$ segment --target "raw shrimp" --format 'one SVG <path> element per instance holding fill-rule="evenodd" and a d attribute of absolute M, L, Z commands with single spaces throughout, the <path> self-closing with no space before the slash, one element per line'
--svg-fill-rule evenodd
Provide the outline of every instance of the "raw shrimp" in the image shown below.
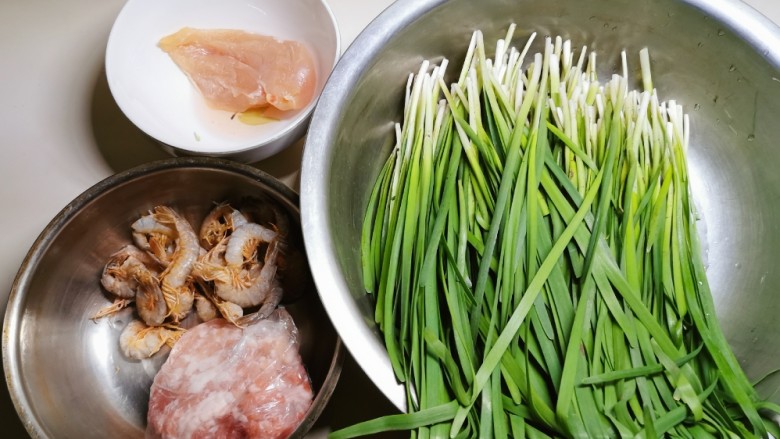
<path fill-rule="evenodd" d="M 286 300 L 295 300 L 303 295 L 312 288 L 313 282 L 308 267 L 308 262 L 305 255 L 301 250 L 302 246 L 301 238 L 295 230 L 290 228 L 290 217 L 284 207 L 269 199 L 262 198 L 250 200 L 241 210 L 254 222 L 261 224 L 269 224 L 286 243 L 284 253 L 277 258 L 278 275 Z"/>
<path fill-rule="evenodd" d="M 262 314 L 268 315 L 281 301 L 281 287 L 275 281 L 278 261 L 283 246 L 276 232 L 254 223 L 248 223 L 236 229 L 230 237 L 221 241 L 197 262 L 193 274 L 204 281 L 214 281 L 215 293 L 211 298 L 215 305 L 220 306 L 220 301 L 225 301 L 243 308 L 251 307 L 263 304 Z M 262 264 L 256 259 L 258 247 L 267 242 L 268 244 Z M 234 321 L 227 316 L 224 310 L 219 309 L 228 320 Z"/>
<path fill-rule="evenodd" d="M 125 308 L 137 298 L 137 292 L 142 288 L 138 279 L 140 273 L 153 278 L 158 272 L 150 270 L 149 266 L 154 266 L 154 261 L 144 252 L 132 245 L 127 245 L 110 256 L 109 260 L 104 268 L 101 279 L 101 283 L 106 290 L 115 296 L 113 303 L 97 312 L 91 319 L 95 320 L 113 314 Z"/>
<path fill-rule="evenodd" d="M 206 217 L 203 221 L 199 233 L 200 243 L 203 248 L 209 250 L 235 230 L 235 229 L 248 222 L 245 215 L 228 204 L 223 203 L 216 206 Z"/>
<path fill-rule="evenodd" d="M 176 231 L 172 228 L 158 221 L 153 212 L 141 217 L 131 225 L 133 240 L 138 247 L 146 252 L 163 267 L 169 265 L 172 256 L 175 249 L 174 242 L 176 235 Z"/>
<path fill-rule="evenodd" d="M 221 241 L 212 249 L 200 258 L 193 271 L 193 275 L 201 281 L 214 281 L 214 285 L 231 285 L 235 288 L 244 289 L 252 285 L 252 273 L 247 271 L 233 270 L 227 267 L 224 257 L 228 241 L 226 239 Z M 243 309 L 239 305 L 225 300 L 215 295 L 213 289 L 208 287 L 204 283 L 199 282 L 204 299 L 207 299 L 212 307 L 228 320 L 232 322 L 243 315 Z M 205 313 L 208 305 L 202 304 Z"/>
<path fill-rule="evenodd" d="M 144 322 L 150 326 L 157 326 L 162 325 L 168 313 L 168 309 L 161 290 L 159 281 L 154 273 L 143 267 L 137 267 L 134 277 L 138 283 L 136 295 L 136 307 L 139 315 Z"/>
<path fill-rule="evenodd" d="M 220 298 L 237 304 L 243 307 L 250 307 L 262 304 L 269 314 L 277 306 L 281 299 L 281 289 L 274 291 L 274 287 L 277 268 L 277 260 L 282 244 L 277 240 L 272 240 L 267 249 L 262 268 L 258 265 L 253 265 L 249 271 L 250 285 L 245 288 L 238 288 L 233 285 L 215 282 L 215 292 Z M 231 242 L 227 242 L 229 252 Z M 228 253 L 226 252 L 225 259 L 227 260 Z"/>
<path fill-rule="evenodd" d="M 127 245 L 118 251 L 112 254 L 109 259 L 103 270 L 101 281 L 102 286 L 109 292 L 118 298 L 125 299 L 130 299 L 134 298 L 136 293 L 137 283 L 133 275 L 137 266 L 151 266 L 153 263 L 147 254 L 132 245 Z"/>
<path fill-rule="evenodd" d="M 195 296 L 195 305 L 196 313 L 198 317 L 202 322 L 206 322 L 214 319 L 218 317 L 218 312 L 214 304 L 207 298 L 203 295 L 199 294 Z"/>
<path fill-rule="evenodd" d="M 215 246 L 206 253 L 201 255 L 193 268 L 192 275 L 197 279 L 204 281 L 211 281 L 227 283 L 233 281 L 232 274 L 227 269 L 224 257 L 225 251 L 227 247 L 227 240 L 222 240 Z"/>
<path fill-rule="evenodd" d="M 130 358 L 140 360 L 149 358 L 156 353 L 165 345 L 172 347 L 184 333 L 185 329 L 175 326 L 168 325 L 162 326 L 148 326 L 139 320 L 132 320 L 122 332 L 120 336 L 120 346 L 124 354 Z"/>
<path fill-rule="evenodd" d="M 158 223 L 171 227 L 175 230 L 175 248 L 169 264 L 161 275 L 162 290 L 169 312 L 174 322 L 177 322 L 184 318 L 191 308 L 194 301 L 194 291 L 189 277 L 201 251 L 197 236 L 188 222 L 172 209 L 166 206 L 159 206 L 154 209 L 153 218 Z"/>
<path fill-rule="evenodd" d="M 277 233 L 272 230 L 255 223 L 247 223 L 237 228 L 230 237 L 228 241 L 225 253 L 225 260 L 229 266 L 237 267 L 242 265 L 246 261 L 252 259 L 259 245 L 263 243 L 269 243 L 273 241 L 277 238 Z"/>
<path fill-rule="evenodd" d="M 196 311 L 199 318 L 205 322 L 221 316 L 231 323 L 236 324 L 236 321 L 243 316 L 243 309 L 239 306 L 231 302 L 225 301 L 215 296 L 212 291 L 204 290 L 204 294 L 196 296 Z"/>
<path fill-rule="evenodd" d="M 271 288 L 264 299 L 263 304 L 257 311 L 243 316 L 237 319 L 234 324 L 241 327 L 246 327 L 266 318 L 273 313 L 276 308 L 281 301 L 283 294 L 283 290 L 277 279 L 273 279 Z"/>
<path fill-rule="evenodd" d="M 172 317 L 173 322 L 177 323 L 184 319 L 193 308 L 196 294 L 194 286 L 191 279 L 188 279 L 184 285 L 176 290 L 175 295 L 171 296 L 171 300 L 168 311 L 168 315 Z"/>

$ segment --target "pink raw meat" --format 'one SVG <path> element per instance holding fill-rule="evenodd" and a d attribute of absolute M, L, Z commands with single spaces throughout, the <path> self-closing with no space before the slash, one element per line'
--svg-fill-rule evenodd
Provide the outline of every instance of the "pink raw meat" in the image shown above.
<path fill-rule="evenodd" d="M 272 106 L 283 111 L 303 108 L 313 99 L 316 86 L 316 70 L 312 54 L 302 43 L 295 41 L 280 41 L 273 37 L 236 30 L 183 28 L 177 32 L 161 39 L 159 45 L 189 78 L 211 106 L 233 112 L 241 112 L 251 108 Z"/>
<path fill-rule="evenodd" d="M 203 323 L 188 331 L 176 344 L 153 382 L 149 403 L 147 436 L 166 438 L 285 438 L 293 432 L 305 416 L 313 397 L 310 381 L 298 353 L 297 330 L 289 313 L 280 307 L 268 318 L 242 330 L 220 318 Z"/>

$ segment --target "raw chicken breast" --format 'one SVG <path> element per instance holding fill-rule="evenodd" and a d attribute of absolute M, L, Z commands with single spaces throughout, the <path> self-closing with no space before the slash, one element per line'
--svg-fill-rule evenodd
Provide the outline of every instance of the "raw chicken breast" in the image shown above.
<path fill-rule="evenodd" d="M 295 110 L 306 106 L 312 99 L 316 85 L 316 71 L 312 55 L 301 43 L 293 41 L 280 41 L 272 37 L 254 34 L 237 30 L 202 30 L 185 27 L 177 32 L 161 39 L 158 44 L 186 74 L 212 107 L 233 112 L 240 112 L 253 108 L 272 106 L 280 110 Z"/>
<path fill-rule="evenodd" d="M 217 319 L 198 325 L 183 335 L 154 379 L 149 400 L 147 437 L 176 438 L 284 438 L 290 435 L 304 418 L 313 398 L 310 381 L 298 353 L 297 330 L 289 313 L 280 307 L 270 317 L 244 329 L 239 328 L 222 319 Z"/>

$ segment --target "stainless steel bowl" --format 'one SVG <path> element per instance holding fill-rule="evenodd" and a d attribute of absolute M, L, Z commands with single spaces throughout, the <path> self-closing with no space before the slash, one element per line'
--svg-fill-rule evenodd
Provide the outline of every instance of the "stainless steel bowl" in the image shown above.
<path fill-rule="evenodd" d="M 586 45 L 597 52 L 603 76 L 619 69 L 619 51 L 627 50 L 633 71 L 638 71 L 638 51 L 648 46 L 652 58 L 654 83 L 664 99 L 678 99 L 691 115 L 692 131 L 690 162 L 693 188 L 706 228 L 708 272 L 721 324 L 748 376 L 755 379 L 780 366 L 780 304 L 776 297 L 780 286 L 780 270 L 776 269 L 780 246 L 780 172 L 780 145 L 780 28 L 744 4 L 734 0 L 398 0 L 376 20 L 349 47 L 328 82 L 313 117 L 305 149 L 301 177 L 302 220 L 310 264 L 317 267 L 314 276 L 327 311 L 350 352 L 383 393 L 399 408 L 404 408 L 403 388 L 396 383 L 361 282 L 359 259 L 360 227 L 371 186 L 393 143 L 392 123 L 400 121 L 405 82 L 409 73 L 417 71 L 423 59 L 439 60 L 443 55 L 459 66 L 473 30 L 482 29 L 487 43 L 503 36 L 510 22 L 519 25 L 515 37 L 520 45 L 530 33 L 571 38 L 574 47 Z M 780 385 L 780 375 L 764 381 L 758 392 L 767 397 Z M 773 393 L 770 399 L 780 403 L 780 393 Z"/>
<path fill-rule="evenodd" d="M 4 322 L 3 341 L 3 361 L 7 383 L 17 411 L 29 433 L 36 438 L 144 438 L 149 388 L 165 356 L 142 361 L 129 361 L 119 350 L 118 336 L 131 316 L 131 310 L 94 322 L 88 318 L 110 302 L 101 290 L 99 280 L 102 269 L 109 255 L 130 241 L 130 223 L 158 204 L 169 204 L 198 225 L 215 201 L 239 201 L 246 197 L 266 197 L 285 209 L 293 219 L 291 236 L 299 233 L 297 195 L 281 183 L 255 168 L 223 160 L 204 158 L 184 158 L 154 162 L 110 177 L 92 187 L 65 207 L 42 232 L 25 259 L 13 285 Z M 339 377 L 343 355 L 340 341 L 321 306 L 312 285 L 306 293 L 285 303 L 300 331 L 302 357 L 311 377 L 316 396 L 307 416 L 294 434 L 301 438 L 311 427 L 327 403 Z"/>

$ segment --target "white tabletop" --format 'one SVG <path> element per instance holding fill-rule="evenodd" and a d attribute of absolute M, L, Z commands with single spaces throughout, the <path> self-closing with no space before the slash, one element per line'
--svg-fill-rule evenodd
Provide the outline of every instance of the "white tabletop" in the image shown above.
<path fill-rule="evenodd" d="M 152 141 L 146 137 L 125 118 L 111 97 L 103 68 L 106 40 L 111 26 L 123 4 L 123 0 L 80 0 L 58 1 L 32 0 L 3 0 L 0 4 L 0 62 L 3 68 L 0 74 L 0 147 L 5 155 L 0 163 L 0 244 L 3 254 L 0 260 L 0 312 L 4 313 L 7 297 L 15 274 L 29 248 L 48 222 L 70 201 L 93 184 L 112 174 L 152 160 L 169 157 Z M 348 360 L 332 403 L 323 415 L 321 424 L 339 426 L 392 411 L 392 406 L 383 399 L 353 362 Z M 343 48 L 347 46 L 370 21 L 393 1 L 389 0 L 328 0 L 340 26 Z M 256 165 L 296 189 L 302 146 L 301 141 L 283 152 Z M 25 433 L 4 388 L 0 388 L 0 417 L 3 423 L 3 437 L 24 437 Z M 749 4 L 774 21 L 780 24 L 780 3 L 776 0 L 747 0 Z M 359 413 L 347 399 L 351 389 L 359 389 L 362 401 Z"/>

